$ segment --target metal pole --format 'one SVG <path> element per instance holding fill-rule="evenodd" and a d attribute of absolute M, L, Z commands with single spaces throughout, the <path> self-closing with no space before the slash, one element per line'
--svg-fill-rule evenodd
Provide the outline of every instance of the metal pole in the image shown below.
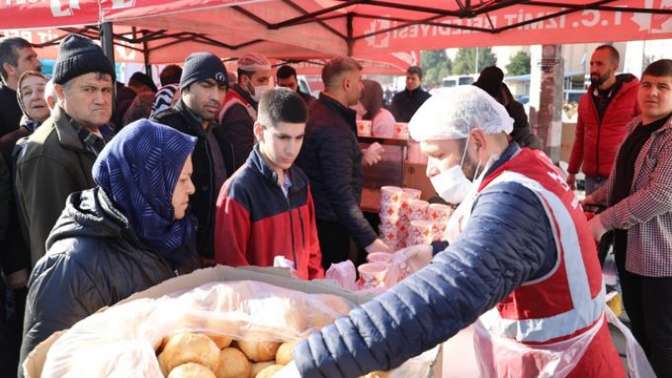
<path fill-rule="evenodd" d="M 143 55 L 145 67 L 145 72 L 151 79 L 152 75 L 152 67 L 149 60 L 150 50 L 149 50 L 147 41 L 144 38 L 144 31 L 143 33 L 143 40 L 142 44 L 143 48 Z"/>
<path fill-rule="evenodd" d="M 114 66 L 115 62 L 113 41 L 113 28 L 112 23 L 108 22 L 103 22 L 100 27 L 100 36 L 101 46 L 104 53 L 112 63 Z"/>
<path fill-rule="evenodd" d="M 347 54 L 350 58 L 353 54 L 354 42 L 353 34 L 354 36 L 353 25 L 353 17 L 352 13 L 348 13 L 346 18 L 347 22 L 347 41 L 346 39 L 347 47 Z"/>

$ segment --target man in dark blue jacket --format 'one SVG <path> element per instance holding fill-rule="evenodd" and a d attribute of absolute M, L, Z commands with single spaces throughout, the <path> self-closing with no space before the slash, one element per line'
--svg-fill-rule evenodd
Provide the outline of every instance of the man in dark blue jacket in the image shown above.
<path fill-rule="evenodd" d="M 463 86 L 431 98 L 411 120 L 410 133 L 428 156 L 427 173 L 438 193 L 445 195 L 465 181 L 473 185 L 448 225 L 457 235 L 446 249 L 436 254 L 429 265 L 389 290 L 298 344 L 294 351 L 295 366 L 302 377 L 356 377 L 375 370 L 389 370 L 446 340 L 487 312 L 480 321 L 490 338 L 483 341 L 493 345 L 503 338 L 516 347 L 505 355 L 497 355 L 503 346 L 492 347 L 493 355 L 479 355 L 482 376 L 536 376 L 542 371 L 556 375 L 558 368 L 570 372 L 570 377 L 624 376 L 621 363 L 611 341 L 604 315 L 604 291 L 592 236 L 577 200 L 545 155 L 507 142 L 513 123 L 502 106 L 483 91 L 473 86 Z M 557 365 L 545 364 L 537 345 L 575 344 L 578 338 L 590 343 L 583 354 L 562 355 Z M 431 254 L 429 246 L 415 246 L 410 250 L 420 254 Z M 289 376 L 294 367 L 290 364 L 283 373 Z"/>
<path fill-rule="evenodd" d="M 366 249 L 368 253 L 382 251 L 389 252 L 389 247 L 382 242 L 365 218 L 359 206 L 363 182 L 362 162 L 372 163 L 360 150 L 356 134 L 355 111 L 348 107 L 357 104 L 362 91 L 361 74 L 361 67 L 353 58 L 336 57 L 323 68 L 322 77 L 325 87 L 318 100 L 311 105 L 307 124 L 305 141 L 297 162 L 309 178 L 316 209 L 318 235 L 322 252 L 322 264 L 325 270 L 333 263 L 344 261 L 348 258 L 351 238 L 361 248 Z"/>

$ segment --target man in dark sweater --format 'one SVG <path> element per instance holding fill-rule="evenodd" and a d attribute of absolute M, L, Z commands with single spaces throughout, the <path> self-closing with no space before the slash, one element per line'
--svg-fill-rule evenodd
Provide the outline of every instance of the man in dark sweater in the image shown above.
<path fill-rule="evenodd" d="M 416 66 L 410 66 L 406 73 L 406 89 L 403 91 L 396 94 L 392 100 L 391 109 L 396 121 L 401 122 L 409 122 L 410 120 L 417 110 L 431 95 L 426 91 L 421 88 L 422 78 L 423 73 L 420 67 Z"/>
<path fill-rule="evenodd" d="M 18 103 L 16 90 L 18 80 L 22 73 L 30 70 L 39 72 L 41 69 L 41 65 L 34 50 L 29 42 L 21 38 L 16 37 L 14 38 L 5 38 L 0 41 L 0 75 L 2 78 L 2 86 L 0 86 L 0 126 L 0 149 L 7 159 L 10 156 L 16 139 L 11 134 L 16 133 L 19 128 L 20 121 L 22 113 Z"/>
<path fill-rule="evenodd" d="M 344 261 L 348 258 L 351 237 L 360 248 L 365 248 L 368 253 L 381 251 L 390 252 L 389 248 L 377 235 L 365 218 L 359 206 L 363 181 L 362 165 L 363 157 L 356 135 L 355 111 L 349 108 L 357 103 L 362 92 L 361 67 L 353 58 L 337 57 L 330 61 L 322 70 L 322 77 L 325 87 L 319 98 L 310 108 L 304 144 L 297 162 L 309 178 L 316 209 L 317 227 L 322 255 L 322 265 L 327 270 L 332 263 Z"/>

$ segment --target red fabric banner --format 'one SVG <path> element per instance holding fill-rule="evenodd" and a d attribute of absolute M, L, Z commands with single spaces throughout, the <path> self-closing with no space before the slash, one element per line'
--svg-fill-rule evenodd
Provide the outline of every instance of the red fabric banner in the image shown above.
<path fill-rule="evenodd" d="M 28 29 L 62 27 L 89 24 L 96 24 L 99 20 L 99 4 L 98 0 L 4 0 L 0 2 L 0 28 L 5 29 Z"/>

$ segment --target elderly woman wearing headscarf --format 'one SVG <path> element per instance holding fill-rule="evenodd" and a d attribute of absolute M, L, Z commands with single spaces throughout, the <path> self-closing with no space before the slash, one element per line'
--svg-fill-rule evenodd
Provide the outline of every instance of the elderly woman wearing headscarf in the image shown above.
<path fill-rule="evenodd" d="M 26 71 L 21 76 L 17 85 L 17 95 L 19 104 L 23 112 L 23 116 L 19 125 L 31 133 L 43 122 L 50 116 L 50 110 L 46 101 L 45 94 L 45 89 L 49 80 L 42 74 L 35 71 Z"/>
<path fill-rule="evenodd" d="M 362 119 L 371 121 L 372 133 L 374 137 L 392 138 L 394 134 L 394 129 L 395 119 L 391 112 L 383 107 L 383 91 L 381 86 L 378 82 L 371 80 L 363 80 L 363 89 L 360 101 L 366 112 L 363 116 Z"/>
<path fill-rule="evenodd" d="M 191 154 L 197 139 L 166 126 L 146 120 L 141 120 L 127 126 L 102 150 L 93 167 L 92 174 L 98 187 L 69 195 L 66 206 L 46 242 L 47 253 L 39 261 L 31 273 L 21 352 L 22 362 L 33 348 L 55 331 L 68 328 L 81 319 L 134 293 L 143 290 L 195 267 L 194 235 L 196 226 L 187 212 L 189 195 L 193 193 Z"/>
<path fill-rule="evenodd" d="M 26 71 L 20 77 L 17 83 L 17 100 L 23 114 L 18 128 L 0 138 L 0 148 L 8 164 L 11 162 L 11 158 L 12 152 L 18 140 L 33 133 L 38 126 L 49 117 L 50 111 L 44 97 L 45 89 L 48 79 L 42 74 L 36 71 Z"/>

